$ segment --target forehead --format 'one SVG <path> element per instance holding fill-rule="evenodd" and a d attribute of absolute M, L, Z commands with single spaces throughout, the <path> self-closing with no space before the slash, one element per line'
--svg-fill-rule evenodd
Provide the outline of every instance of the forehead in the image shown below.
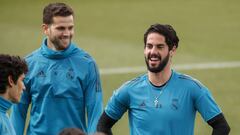
<path fill-rule="evenodd" d="M 158 33 L 154 33 L 156 32 L 148 34 L 147 39 L 147 43 L 152 42 L 165 42 L 165 37 L 162 35 Z"/>
<path fill-rule="evenodd" d="M 53 19 L 53 23 L 51 24 L 56 25 L 74 25 L 74 19 L 72 15 L 64 17 L 62 16 L 54 16 Z"/>

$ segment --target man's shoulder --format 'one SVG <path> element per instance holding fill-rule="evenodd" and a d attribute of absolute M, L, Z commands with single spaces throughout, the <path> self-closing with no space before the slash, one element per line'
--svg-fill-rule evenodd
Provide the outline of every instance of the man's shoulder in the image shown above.
<path fill-rule="evenodd" d="M 76 46 L 75 53 L 72 54 L 74 54 L 73 57 L 75 57 L 79 59 L 84 59 L 82 60 L 93 62 L 91 61 L 95 62 L 94 58 L 86 51 L 79 47 L 78 47 L 75 45 Z"/>
<path fill-rule="evenodd" d="M 143 85 L 143 83 L 146 79 L 147 75 L 145 74 L 141 75 L 140 75 L 126 82 L 121 86 L 124 87 L 132 87 L 130 88 L 135 87 L 141 87 L 139 86 Z"/>
<path fill-rule="evenodd" d="M 29 54 L 24 57 L 27 62 L 31 61 L 32 60 L 35 58 L 40 56 L 40 48 L 39 48 L 35 50 Z"/>
<path fill-rule="evenodd" d="M 130 101 L 129 99 L 140 89 L 141 89 L 143 85 L 146 85 L 146 83 L 144 83 L 145 78 L 146 80 L 146 75 L 141 75 L 139 76 L 134 78 L 122 84 L 114 93 L 115 96 L 122 100 L 127 101 L 128 104 Z"/>
<path fill-rule="evenodd" d="M 189 75 L 176 72 L 176 78 L 178 81 L 177 82 L 181 83 L 183 85 L 188 86 L 197 87 L 201 89 L 203 86 L 203 85 L 200 81 L 193 77 Z"/>

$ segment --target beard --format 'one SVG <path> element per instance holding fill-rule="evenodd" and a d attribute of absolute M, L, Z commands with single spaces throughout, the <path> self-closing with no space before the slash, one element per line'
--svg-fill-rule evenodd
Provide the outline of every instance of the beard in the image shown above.
<path fill-rule="evenodd" d="M 58 50 L 64 50 L 68 47 L 71 42 L 71 37 L 68 37 L 69 42 L 68 40 L 68 42 L 66 42 L 61 39 L 67 38 L 67 37 L 61 37 L 63 38 L 57 37 L 53 37 L 48 39 L 53 43 L 54 47 Z"/>
<path fill-rule="evenodd" d="M 145 57 L 145 61 L 148 69 L 148 71 L 155 73 L 158 73 L 162 71 L 166 66 L 169 60 L 169 52 L 168 55 L 166 57 L 162 59 L 163 58 L 159 55 L 153 55 L 149 54 L 148 57 Z M 157 67 L 153 67 L 150 65 L 148 61 L 152 58 L 150 57 L 154 57 L 159 59 L 160 61 L 159 65 Z"/>

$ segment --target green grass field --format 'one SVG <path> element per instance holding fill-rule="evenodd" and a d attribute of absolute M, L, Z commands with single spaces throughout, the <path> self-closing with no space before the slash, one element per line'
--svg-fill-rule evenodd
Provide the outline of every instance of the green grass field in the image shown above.
<path fill-rule="evenodd" d="M 143 49 L 143 34 L 148 27 L 154 23 L 170 23 L 176 30 L 180 39 L 180 42 L 177 54 L 174 58 L 173 64 L 180 64 L 214 62 L 240 61 L 240 41 L 238 40 L 240 35 L 240 1 L 236 0 L 159 0 L 95 0 L 89 1 L 85 0 L 77 1 L 61 1 L 67 3 L 73 7 L 75 11 L 75 32 L 74 41 L 82 48 L 90 53 L 95 59 L 100 69 L 107 68 L 129 67 L 144 66 Z M 24 56 L 31 52 L 39 47 L 44 36 L 41 29 L 42 17 L 42 8 L 51 0 L 37 1 L 26 0 L 22 1 L 15 1 L 1 0 L 0 5 L 0 27 L 1 31 L 0 36 L 0 53 L 6 53 Z M 210 69 L 198 70 L 188 70 L 180 71 L 190 75 L 198 79 L 207 86 L 208 86 L 225 115 L 231 127 L 231 135 L 238 135 L 240 131 L 239 125 L 240 121 L 240 92 L 240 88 L 239 84 L 240 80 L 240 67 L 235 68 Z M 105 105 L 115 89 L 119 87 L 122 83 L 143 73 L 136 73 L 101 75 L 104 97 L 104 103 Z M 113 127 L 113 135 L 129 135 L 127 114 Z M 196 120 L 195 131 L 195 135 L 205 135 L 210 134 L 211 129 L 198 115 Z"/>

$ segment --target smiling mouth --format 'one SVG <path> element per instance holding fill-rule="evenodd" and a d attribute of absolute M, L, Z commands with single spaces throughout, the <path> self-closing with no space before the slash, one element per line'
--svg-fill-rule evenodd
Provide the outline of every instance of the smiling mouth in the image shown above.
<path fill-rule="evenodd" d="M 150 58 L 149 61 L 149 65 L 153 66 L 157 66 L 160 62 L 161 61 L 157 58 Z"/>
<path fill-rule="evenodd" d="M 151 61 L 160 61 L 160 59 L 156 57 L 152 57 L 148 59 Z"/>
<path fill-rule="evenodd" d="M 60 40 L 64 43 L 66 43 L 70 42 L 70 38 L 63 38 Z"/>
<path fill-rule="evenodd" d="M 148 60 L 148 61 L 150 65 L 155 67 L 156 66 L 160 63 L 161 59 L 161 57 L 157 55 L 149 55 Z"/>
<path fill-rule="evenodd" d="M 66 40 L 70 40 L 70 38 L 61 38 L 61 40 L 66 41 Z"/>

